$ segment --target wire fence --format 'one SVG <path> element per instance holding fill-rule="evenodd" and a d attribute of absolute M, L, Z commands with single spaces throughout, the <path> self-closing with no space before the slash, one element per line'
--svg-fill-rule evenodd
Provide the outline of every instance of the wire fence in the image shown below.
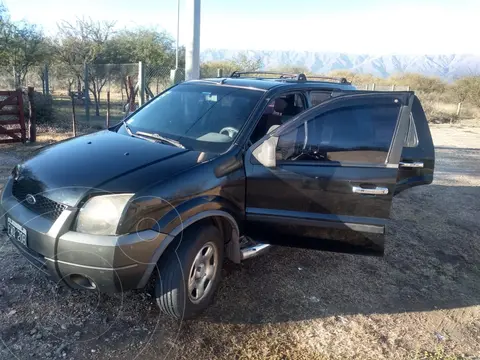
<path fill-rule="evenodd" d="M 108 112 L 110 122 L 113 123 L 121 120 L 127 112 L 137 107 L 141 96 L 147 101 L 172 85 L 172 79 L 183 81 L 185 77 L 185 69 L 179 69 L 173 73 L 170 67 L 160 65 L 132 63 L 130 64 L 96 64 L 84 65 L 52 64 L 48 66 L 31 66 L 27 68 L 17 69 L 10 67 L 0 66 L 0 90 L 11 90 L 20 87 L 34 87 L 36 96 L 37 110 L 46 116 L 39 116 L 37 120 L 40 125 L 56 127 L 63 125 L 71 128 L 72 106 L 75 107 L 76 118 L 79 123 L 86 122 L 91 126 L 104 127 Z M 410 90 L 408 86 L 365 84 L 355 84 L 359 90 L 397 91 Z M 216 69 L 206 68 L 201 71 L 202 78 L 208 78 L 217 77 L 220 72 Z M 130 104 L 133 92 L 135 95 L 133 104 Z M 109 100 L 107 105 L 107 96 Z"/>

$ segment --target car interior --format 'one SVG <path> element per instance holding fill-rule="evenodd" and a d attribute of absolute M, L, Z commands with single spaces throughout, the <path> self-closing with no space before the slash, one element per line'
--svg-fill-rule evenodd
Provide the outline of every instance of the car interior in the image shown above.
<path fill-rule="evenodd" d="M 271 100 L 267 106 L 251 137 L 251 142 L 254 143 L 273 130 L 305 110 L 305 105 L 303 100 L 303 96 L 298 93 L 294 93 L 281 96 Z"/>

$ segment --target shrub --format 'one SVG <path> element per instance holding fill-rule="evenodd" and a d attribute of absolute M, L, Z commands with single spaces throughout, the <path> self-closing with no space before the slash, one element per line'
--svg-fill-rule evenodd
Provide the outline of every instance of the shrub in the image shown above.
<path fill-rule="evenodd" d="M 54 110 L 52 104 L 52 95 L 44 95 L 39 92 L 34 92 L 34 100 L 36 115 L 36 119 L 38 124 L 50 124 L 54 122 Z"/>
<path fill-rule="evenodd" d="M 411 89 L 417 92 L 428 94 L 434 93 L 439 94 L 445 92 L 447 85 L 443 80 L 438 77 L 430 76 L 425 76 L 420 74 L 410 73 L 392 76 L 388 79 L 391 84 L 410 86 Z"/>
<path fill-rule="evenodd" d="M 36 115 L 36 120 L 37 124 L 52 124 L 54 121 L 54 113 L 52 95 L 44 95 L 40 92 L 34 91 L 33 99 L 35 107 Z M 29 113 L 29 107 L 28 98 L 24 90 L 24 112 L 26 119 L 28 119 Z"/>

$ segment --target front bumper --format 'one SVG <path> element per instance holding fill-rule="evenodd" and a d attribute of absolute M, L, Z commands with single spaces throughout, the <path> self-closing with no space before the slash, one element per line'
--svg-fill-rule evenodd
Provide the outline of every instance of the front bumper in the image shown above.
<path fill-rule="evenodd" d="M 166 247 L 168 235 L 151 230 L 142 231 L 135 233 L 117 236 L 106 236 L 83 234 L 71 230 L 77 209 L 65 209 L 54 222 L 31 211 L 25 207 L 13 197 L 11 191 L 12 181 L 9 179 L 2 193 L 0 201 L 0 224 L 6 226 L 7 216 L 21 225 L 27 230 L 27 247 L 14 240 L 11 241 L 29 261 L 40 270 L 46 271 L 54 281 L 64 283 L 73 288 L 83 288 L 78 278 L 88 278 L 92 283 L 94 288 L 102 292 L 120 292 L 144 287 L 156 265 L 159 255 L 159 250 Z"/>

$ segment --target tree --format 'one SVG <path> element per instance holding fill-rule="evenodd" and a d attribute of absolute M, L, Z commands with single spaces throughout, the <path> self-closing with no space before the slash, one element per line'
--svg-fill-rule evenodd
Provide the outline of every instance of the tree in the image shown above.
<path fill-rule="evenodd" d="M 232 64 L 237 67 L 237 70 L 244 71 L 257 71 L 263 67 L 263 63 L 261 58 L 259 56 L 255 57 L 249 57 L 247 53 L 243 52 L 242 52 L 232 59 Z"/>
<path fill-rule="evenodd" d="M 464 81 L 462 81 L 464 88 L 465 86 L 464 92 L 468 93 L 466 100 L 472 104 L 478 107 L 480 107 L 480 76 L 477 75 L 475 76 L 466 77 Z"/>
<path fill-rule="evenodd" d="M 474 78 L 472 77 L 462 77 L 464 78 L 457 79 L 451 87 L 451 92 L 454 98 L 460 103 L 462 103 L 466 101 L 469 97 L 474 86 Z"/>
<path fill-rule="evenodd" d="M 446 89 L 446 84 L 443 80 L 438 77 L 430 76 L 425 76 L 420 74 L 412 73 L 404 73 L 406 74 L 395 75 L 390 77 L 389 80 L 392 84 L 410 86 L 411 89 L 424 94 L 443 93 Z"/>
<path fill-rule="evenodd" d="M 88 87 L 94 98 L 96 116 L 99 116 L 99 105 L 101 92 L 108 79 L 110 72 L 108 68 L 104 64 L 115 63 L 115 59 L 111 57 L 115 53 L 108 49 L 109 42 L 113 34 L 113 29 L 116 22 L 98 21 L 94 21 L 88 18 L 77 18 L 76 22 L 72 24 L 66 21 L 62 21 L 58 25 L 57 48 L 57 55 L 60 61 L 67 66 L 72 73 L 83 81 L 85 80 L 84 67 L 85 63 L 89 66 L 88 79 Z"/>
<path fill-rule="evenodd" d="M 263 64 L 260 57 L 249 57 L 247 53 L 242 52 L 232 59 L 228 60 L 216 61 L 205 62 L 201 64 L 200 73 L 201 77 L 213 77 L 217 76 L 217 69 L 223 69 L 224 76 L 229 76 L 232 72 L 237 71 L 257 71 L 262 68 Z"/>
<path fill-rule="evenodd" d="M 26 75 L 31 67 L 37 65 L 42 65 L 51 52 L 50 47 L 43 34 L 36 26 L 25 21 L 15 22 L 11 21 L 7 10 L 4 6 L 0 4 L 0 63 L 7 66 L 14 78 L 14 86 L 16 87 L 23 83 Z"/>
<path fill-rule="evenodd" d="M 145 76 L 146 86 L 152 85 L 150 84 L 156 81 L 157 93 L 159 85 L 170 81 L 170 70 L 174 68 L 175 64 L 175 54 L 174 39 L 166 32 L 148 28 L 136 28 L 122 31 L 116 34 L 111 40 L 107 49 L 112 54 L 108 57 L 115 58 L 117 63 L 137 63 L 141 60 L 145 65 Z M 185 49 L 181 47 L 179 53 L 179 67 L 184 69 L 185 63 Z M 117 74 L 122 77 L 122 82 L 126 75 L 124 70 Z"/>

